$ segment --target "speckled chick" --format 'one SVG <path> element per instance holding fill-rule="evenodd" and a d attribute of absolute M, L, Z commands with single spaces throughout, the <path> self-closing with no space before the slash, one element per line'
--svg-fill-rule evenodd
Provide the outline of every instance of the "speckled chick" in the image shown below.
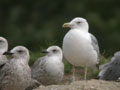
<path fill-rule="evenodd" d="M 28 49 L 23 46 L 17 46 L 14 48 L 9 52 L 5 52 L 4 54 L 6 55 L 10 54 L 8 55 L 12 55 L 13 58 L 6 63 L 2 68 L 0 71 L 0 90 L 25 90 L 29 85 L 30 87 L 31 79 L 31 70 L 28 64 L 29 60 L 29 53 Z"/>
<path fill-rule="evenodd" d="M 36 79 L 37 80 L 43 84 L 44 85 L 58 84 L 59 83 L 62 81 L 64 74 L 64 65 L 62 61 L 63 55 L 61 48 L 60 48 L 57 46 L 52 46 L 50 47 L 45 51 L 42 52 L 47 54 L 45 55 L 47 56 L 40 57 L 34 64 L 32 68 L 32 78 Z"/>

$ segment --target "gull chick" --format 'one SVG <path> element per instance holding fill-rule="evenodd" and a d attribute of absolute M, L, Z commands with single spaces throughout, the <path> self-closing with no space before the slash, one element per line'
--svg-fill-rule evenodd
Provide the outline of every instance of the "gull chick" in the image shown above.
<path fill-rule="evenodd" d="M 98 67 L 99 59 L 99 48 L 97 40 L 94 35 L 93 36 L 90 32 L 89 34 L 89 26 L 87 20 L 83 18 L 79 17 L 75 18 L 71 21 L 72 22 L 66 23 L 62 26 L 65 28 L 70 28 L 70 29 L 66 35 L 64 36 L 63 43 L 63 53 L 65 57 L 73 66 L 73 81 L 75 81 L 75 70 L 74 66 L 78 66 L 85 67 L 85 79 L 86 81 L 87 69 L 89 67 L 96 68 L 97 65 Z"/>
<path fill-rule="evenodd" d="M 8 50 L 8 43 L 6 39 L 2 37 L 0 37 L 0 65 L 4 64 L 7 60 L 6 56 L 2 54 Z"/>
<path fill-rule="evenodd" d="M 32 68 L 32 78 L 36 79 L 37 80 L 43 84 L 44 85 L 58 84 L 63 79 L 64 71 L 64 65 L 62 61 L 63 56 L 61 48 L 60 48 L 57 46 L 52 46 L 50 47 L 45 51 L 42 52 L 47 54 L 45 55 L 47 56 L 40 57 L 34 64 Z"/>
<path fill-rule="evenodd" d="M 17 46 L 14 48 L 9 52 L 5 52 L 4 55 L 12 55 L 13 58 L 7 62 L 4 66 L 0 71 L 0 90 L 24 90 L 31 85 L 31 71 L 29 65 L 28 67 L 29 58 L 30 58 L 28 49 L 23 46 Z"/>
<path fill-rule="evenodd" d="M 119 79 L 120 77 L 120 51 L 119 51 L 115 53 L 110 62 L 104 65 L 101 69 L 102 69 L 99 74 L 98 77 L 100 80 L 108 80 L 115 81 Z"/>

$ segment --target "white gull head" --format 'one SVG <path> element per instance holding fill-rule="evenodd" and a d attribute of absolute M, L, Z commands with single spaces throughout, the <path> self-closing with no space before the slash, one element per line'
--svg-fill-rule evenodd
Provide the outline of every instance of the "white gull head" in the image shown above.
<path fill-rule="evenodd" d="M 71 21 L 68 23 L 63 24 L 64 29 L 65 28 L 69 28 L 68 27 L 72 29 L 70 30 L 78 29 L 86 31 L 88 31 L 89 27 L 89 26 L 86 19 L 79 17 L 77 17 L 75 18 Z"/>

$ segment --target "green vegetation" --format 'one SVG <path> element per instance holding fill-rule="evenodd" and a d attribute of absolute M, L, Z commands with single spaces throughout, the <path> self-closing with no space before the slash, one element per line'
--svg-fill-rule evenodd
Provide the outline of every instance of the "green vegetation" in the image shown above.
<path fill-rule="evenodd" d="M 72 65 L 66 60 L 64 60 L 65 72 L 67 73 L 71 73 L 72 67 Z"/>
<path fill-rule="evenodd" d="M 78 16 L 86 18 L 88 20 L 90 27 L 90 32 L 94 34 L 97 38 L 99 42 L 101 53 L 105 50 L 110 52 L 109 56 L 113 54 L 112 53 L 118 50 L 119 50 L 120 42 L 119 37 L 120 39 L 120 2 L 117 0 L 118 1 L 110 0 L 75 0 L 77 1 L 69 0 L 51 0 L 53 1 L 45 0 L 23 0 L 19 1 L 9 0 L 0 0 L 0 36 L 3 36 L 7 38 L 9 42 L 9 48 L 11 48 L 17 45 L 23 45 L 27 47 L 32 51 L 38 52 L 39 51 L 39 47 L 49 47 L 48 43 L 50 43 L 55 44 L 60 46 L 62 45 L 62 41 L 64 36 L 68 30 L 64 30 L 62 27 L 62 24 L 71 20 L 75 17 L 79 17 Z"/>

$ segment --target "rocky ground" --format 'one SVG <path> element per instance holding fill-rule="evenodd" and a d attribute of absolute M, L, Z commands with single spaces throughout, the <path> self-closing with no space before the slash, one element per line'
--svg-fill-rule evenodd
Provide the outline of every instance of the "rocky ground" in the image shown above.
<path fill-rule="evenodd" d="M 41 85 L 41 86 L 33 90 L 120 90 L 120 82 L 109 81 L 97 80 L 93 79 L 85 81 L 84 79 L 83 81 L 84 77 L 84 71 L 80 69 L 81 70 L 77 70 L 76 75 L 76 80 L 79 80 L 72 83 L 72 79 L 71 81 L 72 77 L 72 73 L 68 74 L 66 74 L 65 73 L 64 78 L 61 84 L 59 85 L 53 85 L 45 86 Z M 96 77 L 91 77 L 94 78 Z"/>
<path fill-rule="evenodd" d="M 76 82 L 64 85 L 57 85 L 43 86 L 42 85 L 38 88 L 33 90 L 120 90 L 120 82 L 106 81 L 101 80 L 97 80 L 91 79 L 93 80 L 88 80 L 87 82 L 83 80 L 81 81 L 76 81 Z"/>

